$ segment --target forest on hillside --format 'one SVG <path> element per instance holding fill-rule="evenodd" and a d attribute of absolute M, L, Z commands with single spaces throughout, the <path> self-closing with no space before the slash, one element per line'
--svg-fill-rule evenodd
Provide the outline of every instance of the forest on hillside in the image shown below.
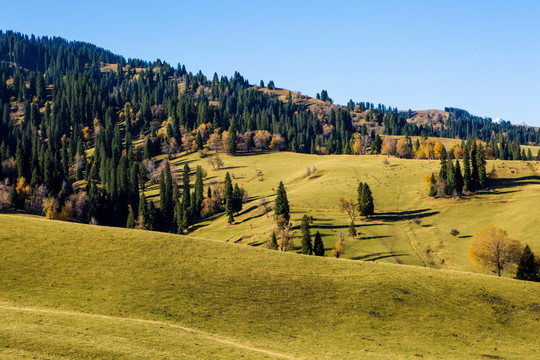
<path fill-rule="evenodd" d="M 167 159 L 193 151 L 212 158 L 219 167 L 218 151 L 230 154 L 258 151 L 287 151 L 316 154 L 385 154 L 403 157 L 438 158 L 432 137 L 447 137 L 465 140 L 478 139 L 484 143 L 487 158 L 531 160 L 534 155 L 520 150 L 520 144 L 540 144 L 540 135 L 536 128 L 493 123 L 490 119 L 474 116 L 463 110 L 448 107 L 449 117 L 442 126 L 418 125 L 409 121 L 410 114 L 385 105 L 351 101 L 345 106 L 334 105 L 327 92 L 322 91 L 317 100 L 327 105 L 322 112 L 314 112 L 289 92 L 284 100 L 268 90 L 277 89 L 272 81 L 254 86 L 237 72 L 231 77 L 188 72 L 183 65 L 172 66 L 159 60 L 152 62 L 124 58 L 91 44 L 54 38 L 29 36 L 9 31 L 0 33 L 0 178 L 4 180 L 0 188 L 0 207 L 18 209 L 50 216 L 124 227 L 142 215 L 148 228 L 184 231 L 201 216 L 202 200 L 212 197 L 212 190 L 206 191 L 198 184 L 204 170 L 184 168 L 181 188 L 167 173 Z M 161 197 L 159 209 L 144 197 L 145 183 L 159 183 L 166 195 Z M 216 198 L 214 211 L 223 211 L 226 206 L 224 198 Z M 460 158 L 460 149 L 448 149 L 450 159 Z M 360 122 L 353 119 L 353 112 L 365 114 Z M 190 192 L 190 179 L 194 177 L 194 191 Z M 398 142 L 393 135 L 405 135 Z M 412 141 L 410 136 L 419 136 L 420 140 Z"/>

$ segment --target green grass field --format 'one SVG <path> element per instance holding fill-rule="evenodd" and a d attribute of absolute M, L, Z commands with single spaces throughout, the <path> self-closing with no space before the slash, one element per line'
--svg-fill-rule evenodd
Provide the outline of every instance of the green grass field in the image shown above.
<path fill-rule="evenodd" d="M 490 276 L 401 265 L 313 257 L 185 236 L 76 224 L 18 215 L 0 215 L 0 357 L 18 359 L 225 359 L 242 357 L 252 359 L 359 359 L 417 358 L 438 359 L 535 359 L 539 356 L 536 344 L 540 335 L 540 284 Z"/>
<path fill-rule="evenodd" d="M 535 232 L 536 216 L 535 209 L 540 198 L 540 162 L 488 161 L 487 170 L 493 173 L 491 190 L 458 199 L 434 199 L 429 197 L 423 178 L 425 174 L 438 173 L 439 161 L 397 159 L 392 157 L 339 155 L 333 156 L 320 156 L 280 152 L 274 153 L 241 155 L 233 157 L 221 155 L 226 166 L 215 172 L 197 153 L 172 160 L 178 170 L 188 161 L 192 171 L 198 163 L 209 172 L 204 185 L 222 181 L 227 171 L 234 176 L 233 181 L 247 189 L 250 199 L 232 226 L 224 215 L 215 216 L 196 225 L 191 235 L 195 237 L 265 246 L 275 225 L 271 212 L 267 218 L 258 206 L 260 197 L 265 196 L 272 201 L 280 179 L 285 183 L 292 212 L 292 222 L 296 230 L 295 246 L 300 247 L 299 221 L 305 213 L 315 218 L 311 232 L 321 231 L 328 256 L 337 239 L 339 230 L 347 233 L 350 218 L 338 210 L 338 199 L 342 196 L 356 200 L 358 181 L 367 182 L 371 187 L 375 201 L 376 216 L 368 220 L 357 217 L 357 229 L 363 234 L 355 239 L 347 237 L 344 257 L 351 259 L 373 260 L 457 270 L 474 271 L 466 256 L 470 238 L 476 229 L 490 223 L 507 230 L 510 236 L 530 245 L 535 253 L 540 253 L 540 241 Z M 149 196 L 158 196 L 157 184 L 148 191 Z M 308 178 L 306 167 L 317 168 Z M 452 228 L 460 231 L 458 236 L 449 235 Z M 263 182 L 257 175 L 257 169 L 263 173 Z"/>

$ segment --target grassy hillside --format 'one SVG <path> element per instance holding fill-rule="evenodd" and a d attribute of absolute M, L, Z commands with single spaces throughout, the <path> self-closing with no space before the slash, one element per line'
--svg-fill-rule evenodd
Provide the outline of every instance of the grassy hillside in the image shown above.
<path fill-rule="evenodd" d="M 484 358 L 531 359 L 539 357 L 534 344 L 540 335 L 539 284 L 489 276 L 394 265 L 311 257 L 189 237 L 51 221 L 24 216 L 0 215 L 0 358 L 74 359 L 89 358 L 124 359 L 265 358 L 345 359 L 419 358 L 441 359 Z"/>
<path fill-rule="evenodd" d="M 358 181 L 367 182 L 373 191 L 376 215 L 368 220 L 357 218 L 356 223 L 362 235 L 353 240 L 348 238 L 345 244 L 345 257 L 352 259 L 374 260 L 469 271 L 473 270 L 466 256 L 469 241 L 475 230 L 489 223 L 508 230 L 510 236 L 530 245 L 535 252 L 540 253 L 540 242 L 535 232 L 536 213 L 526 209 L 534 209 L 539 200 L 540 166 L 539 162 L 503 161 L 488 161 L 487 170 L 492 173 L 491 190 L 459 199 L 434 199 L 427 196 L 427 190 L 423 179 L 424 175 L 439 171 L 439 161 L 397 159 L 380 156 L 323 156 L 288 153 L 265 153 L 231 157 L 223 156 L 225 167 L 218 171 L 212 171 L 206 160 L 195 154 L 173 160 L 178 170 L 187 161 L 192 169 L 199 164 L 209 171 L 204 185 L 222 181 L 227 171 L 234 175 L 233 181 L 246 188 L 251 201 L 244 205 L 244 210 L 233 225 L 228 225 L 226 216 L 220 215 L 198 224 L 191 234 L 197 237 L 264 246 L 275 226 L 271 213 L 268 219 L 258 207 L 260 196 L 273 200 L 277 185 L 281 179 L 286 186 L 292 212 L 292 221 L 297 231 L 295 245 L 300 246 L 299 221 L 305 213 L 315 217 L 311 232 L 320 231 L 328 254 L 334 245 L 339 231 L 347 231 L 351 219 L 337 208 L 340 196 L 356 198 Z M 158 194 L 157 184 L 149 192 L 150 196 Z M 449 233 L 455 228 L 461 233 L 455 237 Z M 257 170 L 263 173 L 262 180 L 257 174 Z M 311 169 L 311 176 L 307 176 L 307 167 Z"/>

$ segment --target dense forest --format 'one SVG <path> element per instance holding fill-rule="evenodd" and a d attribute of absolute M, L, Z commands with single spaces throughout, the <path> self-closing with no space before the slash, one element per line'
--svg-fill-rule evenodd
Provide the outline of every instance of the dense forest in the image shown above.
<path fill-rule="evenodd" d="M 294 100 L 291 93 L 284 99 L 269 91 L 261 91 L 265 85 L 253 86 L 237 72 L 230 78 L 214 74 L 210 79 L 200 72 L 194 74 L 179 64 L 175 68 L 159 60 L 152 62 L 124 58 L 90 44 L 55 38 L 28 36 L 12 32 L 0 32 L 0 178 L 5 179 L 0 190 L 0 203 L 7 198 L 14 208 L 47 215 L 120 226 L 133 226 L 144 223 L 145 227 L 183 232 L 202 215 L 203 200 L 214 198 L 211 212 L 226 211 L 232 217 L 232 201 L 239 202 L 243 190 L 227 185 L 225 190 L 202 188 L 202 170 L 185 168 L 180 189 L 173 180 L 167 161 L 155 161 L 156 156 L 171 158 L 182 152 L 201 152 L 201 156 L 209 156 L 211 151 L 232 153 L 268 150 L 323 154 L 377 154 L 381 152 L 404 157 L 417 156 L 428 137 L 444 137 L 482 140 L 490 157 L 505 159 L 533 159 L 532 155 L 520 151 L 520 144 L 540 144 L 540 135 L 535 128 L 492 123 L 491 119 L 476 117 L 460 109 L 446 108 L 450 115 L 444 126 L 418 125 L 409 121 L 410 113 L 400 112 L 395 108 L 364 102 L 350 102 L 345 106 L 335 106 L 325 89 L 316 98 L 328 105 L 323 112 L 316 112 Z M 159 210 L 141 194 L 148 182 L 160 183 L 160 205 Z M 406 135 L 401 148 L 383 143 L 386 135 Z M 414 144 L 409 136 L 418 136 L 423 139 Z M 195 177 L 194 188 L 190 194 L 190 177 Z M 353 113 L 362 114 L 361 121 L 353 120 Z M 271 80 L 265 89 L 272 90 L 276 87 Z"/>

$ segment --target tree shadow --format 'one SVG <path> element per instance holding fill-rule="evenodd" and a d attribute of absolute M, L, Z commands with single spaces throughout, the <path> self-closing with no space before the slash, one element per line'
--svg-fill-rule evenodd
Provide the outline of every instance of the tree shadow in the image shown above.
<path fill-rule="evenodd" d="M 473 236 L 471 235 L 462 235 L 460 236 L 457 237 L 461 239 L 467 238 L 471 238 Z"/>
<path fill-rule="evenodd" d="M 352 257 L 351 260 L 355 260 L 372 261 L 378 260 L 386 258 L 404 256 L 409 256 L 409 254 L 405 253 L 380 252 L 378 253 L 374 253 L 361 256 Z"/>
<path fill-rule="evenodd" d="M 391 237 L 388 235 L 379 235 L 377 236 L 372 236 L 360 237 L 359 240 L 369 240 L 385 238 Z"/>
<path fill-rule="evenodd" d="M 488 180 L 490 188 L 494 189 L 498 189 L 512 187 L 529 185 L 540 184 L 540 175 L 529 175 L 531 176 L 526 176 L 514 178 L 491 178 Z M 517 191 L 519 190 L 514 190 Z"/>
<path fill-rule="evenodd" d="M 425 209 L 411 210 L 399 212 L 392 212 L 378 213 L 372 216 L 371 219 L 382 221 L 394 222 L 397 221 L 409 220 L 425 218 L 435 215 L 439 214 L 439 211 L 429 211 L 432 209 Z"/>
<path fill-rule="evenodd" d="M 235 166 L 226 166 L 221 168 L 221 170 L 228 170 L 240 168 L 245 168 L 248 166 L 244 165 L 237 165 Z"/>

